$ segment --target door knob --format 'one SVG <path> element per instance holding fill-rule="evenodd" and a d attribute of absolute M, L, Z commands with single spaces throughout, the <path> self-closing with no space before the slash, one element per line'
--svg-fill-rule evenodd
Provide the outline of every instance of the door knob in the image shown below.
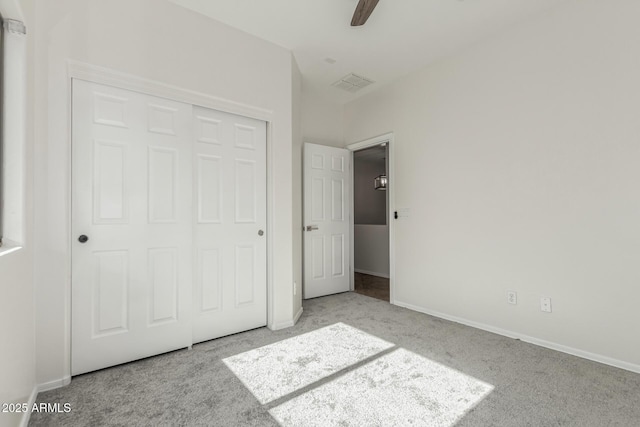
<path fill-rule="evenodd" d="M 319 229 L 318 225 L 309 225 L 307 226 L 306 227 L 306 231 L 312 231 L 317 230 Z"/>
<path fill-rule="evenodd" d="M 259 236 L 263 236 L 264 235 L 264 231 L 263 230 L 259 230 L 258 233 Z"/>
<path fill-rule="evenodd" d="M 84 235 L 80 235 L 78 239 L 79 242 L 81 243 L 85 243 L 89 240 L 88 236 Z"/>

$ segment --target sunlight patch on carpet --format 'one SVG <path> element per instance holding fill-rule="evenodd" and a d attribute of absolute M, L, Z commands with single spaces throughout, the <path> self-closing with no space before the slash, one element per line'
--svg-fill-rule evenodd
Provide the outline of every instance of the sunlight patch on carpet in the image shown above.
<path fill-rule="evenodd" d="M 291 393 L 394 346 L 393 344 L 342 323 L 337 323 L 330 326 L 230 357 L 223 360 L 227 367 L 234 373 L 262 404 L 268 403 Z"/>
<path fill-rule="evenodd" d="M 398 349 L 337 378 L 273 408 L 269 412 L 283 427 L 294 426 L 344 426 L 381 425 L 398 426 L 410 425 L 451 427 L 493 390 L 493 386 L 404 349 Z"/>

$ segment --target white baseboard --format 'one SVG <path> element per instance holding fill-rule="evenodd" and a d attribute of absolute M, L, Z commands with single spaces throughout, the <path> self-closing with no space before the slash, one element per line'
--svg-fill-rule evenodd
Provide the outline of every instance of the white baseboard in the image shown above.
<path fill-rule="evenodd" d="M 268 326 L 268 328 L 275 331 L 276 330 L 285 329 L 294 326 L 295 324 L 299 319 L 302 314 L 303 310 L 302 306 L 294 317 L 294 318 L 288 321 L 276 323 L 273 324 Z"/>
<path fill-rule="evenodd" d="M 40 384 L 34 386 L 27 403 L 29 410 L 23 413 L 22 418 L 19 424 L 20 427 L 27 427 L 29 423 L 31 413 L 31 409 L 36 401 L 38 393 L 52 390 L 63 387 L 70 384 L 71 380 L 71 376 L 66 376 L 61 379 L 52 381 L 46 383 Z"/>
<path fill-rule="evenodd" d="M 354 267 L 354 272 L 359 273 L 385 278 L 389 279 L 390 278 L 389 274 L 387 274 L 360 269 L 355 269 Z"/>
<path fill-rule="evenodd" d="M 52 390 L 60 388 L 69 385 L 72 377 L 68 376 L 63 377 L 63 378 L 45 383 L 40 384 L 36 387 L 38 392 L 43 392 Z"/>
<path fill-rule="evenodd" d="M 276 323 L 273 324 L 268 326 L 269 329 L 273 331 L 284 329 L 294 326 L 294 322 L 293 319 L 288 321 Z"/>
<path fill-rule="evenodd" d="M 29 410 L 25 411 L 22 415 L 21 420 L 18 427 L 27 427 L 29 423 L 31 413 L 31 409 L 36 401 L 37 396 L 39 391 L 38 385 L 34 386 L 30 395 L 27 403 Z"/>
<path fill-rule="evenodd" d="M 395 300 L 394 304 L 401 307 L 465 325 L 511 338 L 550 349 L 573 355 L 579 357 L 608 365 L 636 373 L 640 373 L 640 365 L 623 361 L 606 356 L 574 348 L 564 345 L 525 335 L 515 332 L 485 324 L 431 310 Z"/>

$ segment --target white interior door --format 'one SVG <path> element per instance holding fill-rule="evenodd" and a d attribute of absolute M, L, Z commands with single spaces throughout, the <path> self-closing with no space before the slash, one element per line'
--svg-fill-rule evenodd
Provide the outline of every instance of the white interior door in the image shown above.
<path fill-rule="evenodd" d="M 304 144 L 304 206 L 303 210 L 304 224 L 304 299 L 349 291 L 350 287 L 349 271 L 350 267 L 349 211 L 350 165 L 349 150 L 312 144 Z"/>
<path fill-rule="evenodd" d="M 267 325 L 266 261 L 266 123 L 261 121 L 195 106 L 194 111 L 195 140 L 194 173 L 194 191 L 196 203 L 195 248 L 196 252 L 193 314 L 193 333 L 195 343 Z"/>
<path fill-rule="evenodd" d="M 73 80 L 72 176 L 72 374 L 79 374 L 191 345 L 192 241 L 192 106 L 180 103 L 83 81 Z"/>

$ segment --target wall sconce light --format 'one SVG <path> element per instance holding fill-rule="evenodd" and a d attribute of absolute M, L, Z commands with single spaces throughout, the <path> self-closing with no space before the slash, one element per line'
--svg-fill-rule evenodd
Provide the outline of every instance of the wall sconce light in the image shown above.
<path fill-rule="evenodd" d="M 374 186 L 375 190 L 385 191 L 387 188 L 387 176 L 385 175 L 380 175 L 374 179 Z"/>

